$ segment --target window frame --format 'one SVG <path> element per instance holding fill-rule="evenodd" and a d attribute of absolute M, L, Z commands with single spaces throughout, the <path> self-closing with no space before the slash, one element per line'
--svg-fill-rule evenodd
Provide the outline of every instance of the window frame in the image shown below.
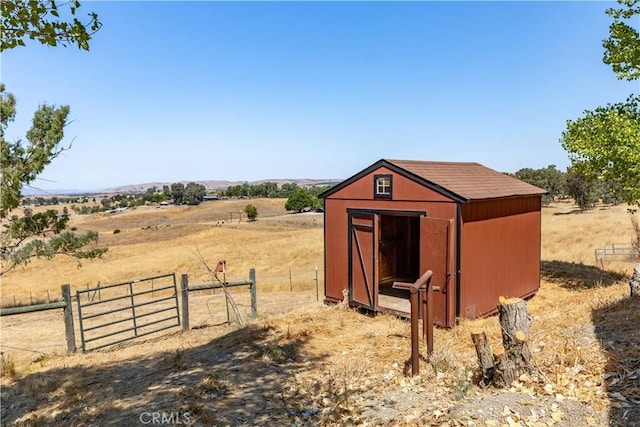
<path fill-rule="evenodd" d="M 374 198 L 379 199 L 391 199 L 393 192 L 393 174 L 374 174 L 373 187 Z M 378 183 L 383 179 L 388 179 L 388 186 L 382 186 Z M 381 192 L 380 190 L 384 188 L 384 187 L 388 187 L 388 192 Z"/>

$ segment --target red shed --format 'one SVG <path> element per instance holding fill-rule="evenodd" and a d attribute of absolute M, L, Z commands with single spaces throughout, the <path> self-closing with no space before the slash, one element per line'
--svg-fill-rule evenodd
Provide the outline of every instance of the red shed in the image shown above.
<path fill-rule="evenodd" d="M 391 288 L 394 281 L 414 282 L 426 270 L 433 270 L 432 284 L 441 288 L 434 295 L 435 321 L 439 326 L 454 327 L 457 318 L 472 318 L 495 312 L 499 296 L 528 298 L 538 290 L 540 277 L 541 213 L 541 197 L 546 191 L 476 163 L 387 160 L 383 159 L 323 193 L 325 214 L 324 228 L 325 246 L 325 302 L 337 302 L 343 300 L 343 290 L 347 290 L 350 304 L 374 311 L 409 314 L 408 292 Z"/>

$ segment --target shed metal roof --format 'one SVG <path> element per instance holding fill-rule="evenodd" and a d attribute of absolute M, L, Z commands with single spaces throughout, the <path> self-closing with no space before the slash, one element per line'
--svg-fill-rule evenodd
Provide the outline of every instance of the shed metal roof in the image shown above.
<path fill-rule="evenodd" d="M 547 194 L 547 191 L 500 172 L 494 170 L 474 162 L 447 162 L 382 159 L 364 170 L 325 192 L 322 196 L 325 197 L 374 170 L 384 166 L 415 180 L 442 193 L 460 201 L 466 201 Z"/>

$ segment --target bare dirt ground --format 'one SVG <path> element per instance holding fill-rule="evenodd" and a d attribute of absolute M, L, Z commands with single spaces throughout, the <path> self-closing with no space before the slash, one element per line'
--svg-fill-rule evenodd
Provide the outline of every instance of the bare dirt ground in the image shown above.
<path fill-rule="evenodd" d="M 538 373 L 523 376 L 507 390 L 481 389 L 477 385 L 478 366 L 469 330 L 483 327 L 491 342 L 498 343 L 500 332 L 496 317 L 462 322 L 452 330 L 435 330 L 435 354 L 421 361 L 421 375 L 407 377 L 410 346 L 408 322 L 387 315 L 369 316 L 341 306 L 325 306 L 316 301 L 315 289 L 307 284 L 302 292 L 285 292 L 289 283 L 277 284 L 258 295 L 258 317 L 244 326 L 226 324 L 226 311 L 220 295 L 204 292 L 190 299 L 192 329 L 183 333 L 177 329 L 85 354 L 65 354 L 62 314 L 56 311 L 1 318 L 2 355 L 1 425 L 49 426 L 158 425 L 242 426 L 307 425 L 564 426 L 640 426 L 640 301 L 629 299 L 628 275 L 633 264 L 592 265 L 593 247 L 619 241 L 628 220 L 623 210 L 601 209 L 585 214 L 573 214 L 571 206 L 557 205 L 543 212 L 543 253 L 541 290 L 526 303 L 532 317 L 531 346 Z M 317 216 L 287 216 L 282 214 L 221 231 L 218 227 L 192 228 L 184 215 L 209 221 L 213 212 L 177 210 L 167 217 L 172 227 L 184 219 L 183 230 L 206 251 L 205 240 L 214 236 L 227 253 L 233 253 L 233 244 L 226 245 L 224 232 L 250 239 L 240 252 L 254 257 L 239 270 L 265 257 L 264 276 L 270 276 L 269 263 L 276 259 L 288 269 L 301 251 L 317 263 L 312 241 L 321 229 Z M 142 247 L 146 239 L 168 238 L 145 227 L 164 210 L 126 227 L 112 218 L 102 224 L 114 247 L 108 264 L 141 250 L 153 253 L 156 241 Z M 247 290 L 239 290 L 235 297 L 246 314 L 248 309 Z M 278 243 L 250 253 L 247 246 L 257 246 L 271 238 Z M 160 250 L 152 259 L 167 263 Z M 117 226 L 124 231 L 116 236 L 110 231 Z M 21 272 L 15 284 L 31 273 Z M 177 259 L 182 253 L 172 249 L 170 253 Z M 139 265 L 137 272 L 150 271 Z M 243 229 L 253 233 L 239 235 Z"/>
<path fill-rule="evenodd" d="M 557 382 L 560 375 L 547 383 L 536 377 L 525 378 L 508 390 L 481 390 L 474 385 L 473 350 L 459 340 L 468 338 L 465 324 L 456 332 L 437 330 L 435 339 L 439 349 L 429 362 L 422 365 L 423 375 L 411 378 L 406 376 L 409 345 L 407 322 L 388 316 L 368 317 L 353 310 L 307 303 L 305 308 L 252 323 L 242 328 L 235 326 L 205 326 L 184 333 L 177 332 L 88 354 L 43 356 L 33 359 L 29 370 L 10 381 L 5 381 L 2 389 L 3 423 L 21 425 L 143 425 L 155 415 L 187 424 L 202 425 L 338 425 L 366 423 L 370 425 L 542 425 L 578 426 L 597 425 L 634 425 L 632 417 L 628 423 L 608 419 L 616 409 L 598 408 L 588 389 L 601 390 L 603 384 L 577 385 L 577 396 L 571 396 Z M 593 331 L 580 331 L 581 340 L 595 339 Z M 574 360 L 568 368 L 577 374 Z"/>

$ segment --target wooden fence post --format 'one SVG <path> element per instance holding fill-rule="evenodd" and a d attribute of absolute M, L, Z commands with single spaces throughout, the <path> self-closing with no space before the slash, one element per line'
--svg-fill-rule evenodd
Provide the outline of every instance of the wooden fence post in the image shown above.
<path fill-rule="evenodd" d="M 181 277 L 182 302 L 182 330 L 185 331 L 189 330 L 189 313 L 188 292 L 189 292 L 188 285 L 188 274 L 182 274 Z"/>
<path fill-rule="evenodd" d="M 76 351 L 75 338 L 75 333 L 73 319 L 70 286 L 69 284 L 65 284 L 61 286 L 62 296 L 65 303 L 64 312 L 63 310 L 64 317 L 65 329 L 65 333 L 68 351 L 72 353 Z"/>
<path fill-rule="evenodd" d="M 319 301 L 319 287 L 318 272 L 318 268 L 316 264 L 315 269 L 315 277 L 316 295 L 316 301 Z"/>
<path fill-rule="evenodd" d="M 255 269 L 251 267 L 249 274 L 249 278 L 252 283 L 250 287 L 251 303 L 251 315 L 254 319 L 257 315 L 257 301 L 256 282 L 256 278 Z"/>

